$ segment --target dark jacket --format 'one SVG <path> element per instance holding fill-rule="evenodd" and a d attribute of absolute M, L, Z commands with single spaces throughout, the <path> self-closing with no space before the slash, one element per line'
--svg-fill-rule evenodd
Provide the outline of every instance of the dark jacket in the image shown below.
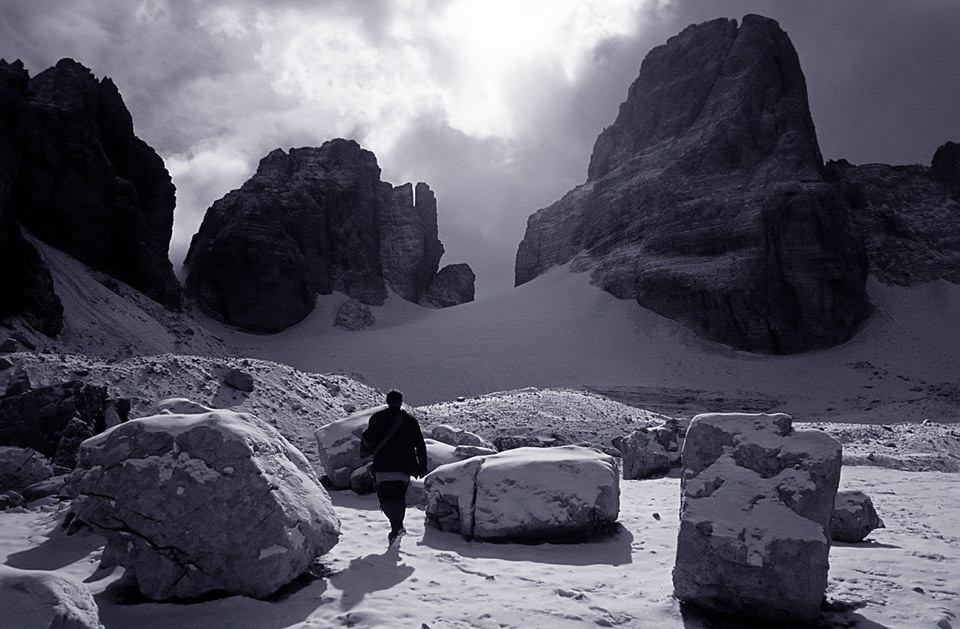
<path fill-rule="evenodd" d="M 361 452 L 371 453 L 390 431 L 396 417 L 400 415 L 400 426 L 384 445 L 374 455 L 372 472 L 400 472 L 419 477 L 427 474 L 427 460 L 426 447 L 418 421 L 404 410 L 387 408 L 372 415 L 369 420 L 367 428 L 362 435 Z"/>

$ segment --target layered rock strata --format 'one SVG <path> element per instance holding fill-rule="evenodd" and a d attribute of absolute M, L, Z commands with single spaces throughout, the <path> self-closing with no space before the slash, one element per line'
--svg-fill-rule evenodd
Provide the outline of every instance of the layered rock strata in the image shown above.
<path fill-rule="evenodd" d="M 448 276 L 457 272 L 437 270 L 444 249 L 438 238 L 436 198 L 425 183 L 394 187 L 381 179 L 375 155 L 352 141 L 337 139 L 316 147 L 273 151 L 262 160 L 254 177 L 210 206 L 187 254 L 187 292 L 207 315 L 250 331 L 271 333 L 279 331 L 303 319 L 314 307 L 317 295 L 339 291 L 367 305 L 381 305 L 391 289 L 407 301 L 418 302 L 426 295 L 432 304 L 447 294 Z M 467 294 L 464 288 L 459 303 L 472 299 L 472 280 Z"/>
<path fill-rule="evenodd" d="M 848 218 L 848 208 L 836 185 L 827 180 L 808 105 L 805 81 L 792 42 L 773 20 L 748 14 L 739 26 L 734 20 L 721 19 L 690 27 L 647 55 L 614 124 L 600 134 L 593 149 L 587 181 L 556 203 L 531 215 L 516 257 L 516 284 L 527 282 L 550 267 L 574 261 L 577 268 L 590 268 L 595 283 L 620 298 L 637 300 L 640 305 L 680 322 L 704 336 L 740 349 L 768 353 L 791 353 L 837 344 L 849 339 L 870 310 L 865 290 L 868 262 L 863 241 Z"/>

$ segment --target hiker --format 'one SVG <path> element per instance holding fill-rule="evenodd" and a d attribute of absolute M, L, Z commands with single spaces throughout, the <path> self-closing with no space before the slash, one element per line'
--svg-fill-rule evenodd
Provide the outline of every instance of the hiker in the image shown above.
<path fill-rule="evenodd" d="M 427 460 L 426 447 L 418 421 L 402 408 L 402 393 L 393 389 L 386 396 L 387 408 L 372 415 L 361 439 L 361 454 L 373 454 L 372 471 L 374 475 L 380 507 L 392 525 L 387 541 L 391 544 L 404 533 L 403 523 L 406 507 L 405 499 L 411 476 L 421 477 L 427 474 Z"/>

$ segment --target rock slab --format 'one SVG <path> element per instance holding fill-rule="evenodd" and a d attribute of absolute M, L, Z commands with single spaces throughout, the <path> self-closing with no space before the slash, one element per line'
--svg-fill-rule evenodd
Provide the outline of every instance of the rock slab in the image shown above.
<path fill-rule="evenodd" d="M 840 474 L 841 446 L 835 439 L 819 431 L 793 431 L 791 417 L 784 414 L 704 414 L 692 419 L 682 451 L 680 525 L 673 579 L 675 595 L 683 602 L 717 612 L 754 617 L 779 622 L 810 622 L 818 619 L 827 581 L 831 517 Z"/>
<path fill-rule="evenodd" d="M 339 541 L 340 525 L 329 497 L 305 457 L 271 426 L 249 414 L 196 408 L 193 413 L 156 415 L 123 423 L 83 443 L 71 482 L 76 516 L 106 537 L 105 557 L 127 568 L 143 594 L 154 600 L 192 599 L 216 593 L 266 597 L 304 572 L 317 556 L 323 555 Z"/>
<path fill-rule="evenodd" d="M 619 513 L 619 469 L 613 457 L 592 449 L 575 446 L 563 446 L 552 448 L 520 448 L 487 456 L 480 456 L 438 467 L 424 479 L 427 524 L 441 530 L 455 532 L 468 539 L 528 541 L 556 540 L 566 541 L 584 538 L 615 523 Z"/>

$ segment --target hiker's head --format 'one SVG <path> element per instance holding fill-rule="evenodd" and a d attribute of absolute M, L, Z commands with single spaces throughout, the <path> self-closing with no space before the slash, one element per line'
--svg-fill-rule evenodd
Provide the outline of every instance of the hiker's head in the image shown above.
<path fill-rule="evenodd" d="M 402 405 L 403 397 L 402 393 L 396 390 L 392 390 L 387 394 L 386 398 L 386 402 L 389 407 L 394 408 L 398 408 Z"/>

